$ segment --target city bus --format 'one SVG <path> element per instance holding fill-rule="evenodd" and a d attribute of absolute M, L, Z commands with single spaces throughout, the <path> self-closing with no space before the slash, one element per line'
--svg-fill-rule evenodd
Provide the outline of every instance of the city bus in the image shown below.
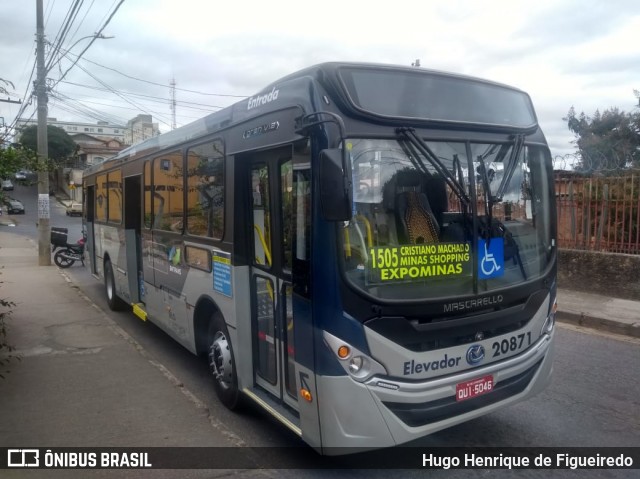
<path fill-rule="evenodd" d="M 92 275 L 103 281 L 110 309 L 130 309 L 138 318 L 155 324 L 191 352 L 208 361 L 217 398 L 230 410 L 254 401 L 321 454 L 334 454 L 399 445 L 527 399 L 543 390 L 551 378 L 556 304 L 556 218 L 550 152 L 528 93 L 493 81 L 413 67 L 333 62 L 310 67 L 276 81 L 254 95 L 185 126 L 129 147 L 113 158 L 87 169 L 83 178 L 88 253 Z"/>

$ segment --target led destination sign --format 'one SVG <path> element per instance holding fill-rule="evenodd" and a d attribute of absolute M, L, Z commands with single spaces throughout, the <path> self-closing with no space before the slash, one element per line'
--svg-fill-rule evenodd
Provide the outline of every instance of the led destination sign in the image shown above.
<path fill-rule="evenodd" d="M 435 277 L 468 276 L 472 275 L 472 263 L 469 243 L 439 243 L 437 244 L 426 244 L 371 248 L 368 266 L 368 278 L 370 282 L 375 283 L 411 281 Z"/>

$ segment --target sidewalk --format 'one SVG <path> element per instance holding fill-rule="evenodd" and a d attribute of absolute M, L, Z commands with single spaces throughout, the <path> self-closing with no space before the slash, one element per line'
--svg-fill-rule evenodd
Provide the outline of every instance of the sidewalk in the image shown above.
<path fill-rule="evenodd" d="M 4 205 L 0 205 L 0 227 L 4 227 L 8 226 L 10 227 L 15 226 L 15 223 L 6 210 L 6 208 Z"/>
<path fill-rule="evenodd" d="M 210 419 L 207 407 L 185 389 L 177 378 L 148 356 L 142 348 L 84 295 L 58 268 L 37 266 L 38 255 L 35 242 L 11 232 L 11 228 L 0 226 L 0 297 L 17 303 L 8 322 L 10 341 L 23 358 L 9 364 L 10 373 L 0 380 L 0 448 L 35 445 L 50 447 L 77 446 L 123 447 L 130 446 L 243 446 L 243 441 L 218 421 Z M 640 338 L 640 303 L 562 290 L 558 294 L 559 320 Z"/>
<path fill-rule="evenodd" d="M 566 322 L 590 328 L 633 337 L 640 338 L 640 301 L 627 300 L 563 289 L 559 289 L 557 294 L 558 310 L 557 317 L 559 321 Z"/>
<path fill-rule="evenodd" d="M 10 342 L 22 360 L 13 360 L 0 371 L 4 378 L 0 380 L 0 447 L 137 447 L 172 446 L 225 447 L 242 445 L 242 441 L 217 420 L 211 421 L 207 407 L 182 386 L 178 379 L 138 348 L 134 340 L 83 294 L 57 267 L 38 266 L 37 244 L 31 239 L 12 233 L 10 228 L 0 225 L 0 297 L 15 302 L 8 324 Z M 121 471 L 126 477 L 139 477 L 141 471 Z M 156 469 L 150 477 L 174 477 Z M 174 471 L 176 477 L 193 477 L 182 471 Z M 42 470 L 42 477 L 49 477 L 53 471 Z M 212 477 L 202 471 L 195 477 Z"/>

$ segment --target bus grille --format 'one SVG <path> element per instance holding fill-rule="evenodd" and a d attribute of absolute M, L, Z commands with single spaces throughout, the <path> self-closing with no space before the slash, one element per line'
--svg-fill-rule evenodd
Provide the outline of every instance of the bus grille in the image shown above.
<path fill-rule="evenodd" d="M 458 402 L 453 396 L 425 403 L 405 403 L 383 402 L 385 406 L 407 425 L 411 427 L 417 427 L 451 418 L 486 406 L 503 400 L 522 392 L 529 384 L 542 362 L 541 360 L 524 372 L 495 384 L 492 392 L 469 400 Z"/>
<path fill-rule="evenodd" d="M 497 310 L 486 311 L 460 317 L 423 319 L 419 318 L 395 317 L 383 317 L 371 319 L 364 325 L 406 349 L 416 352 L 424 352 L 467 344 L 483 339 L 487 339 L 510 333 L 525 327 L 529 321 L 533 318 L 543 304 L 548 294 L 547 290 L 542 290 L 533 294 L 525 301 Z"/>

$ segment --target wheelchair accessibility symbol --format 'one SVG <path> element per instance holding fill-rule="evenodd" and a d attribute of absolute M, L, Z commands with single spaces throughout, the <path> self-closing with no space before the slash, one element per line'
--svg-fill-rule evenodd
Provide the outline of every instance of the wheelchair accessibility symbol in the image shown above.
<path fill-rule="evenodd" d="M 480 239 L 478 245 L 478 271 L 480 279 L 487 279 L 502 276 L 504 273 L 504 242 L 503 238 L 491 238 L 489 245 L 488 245 L 485 239 Z"/>

